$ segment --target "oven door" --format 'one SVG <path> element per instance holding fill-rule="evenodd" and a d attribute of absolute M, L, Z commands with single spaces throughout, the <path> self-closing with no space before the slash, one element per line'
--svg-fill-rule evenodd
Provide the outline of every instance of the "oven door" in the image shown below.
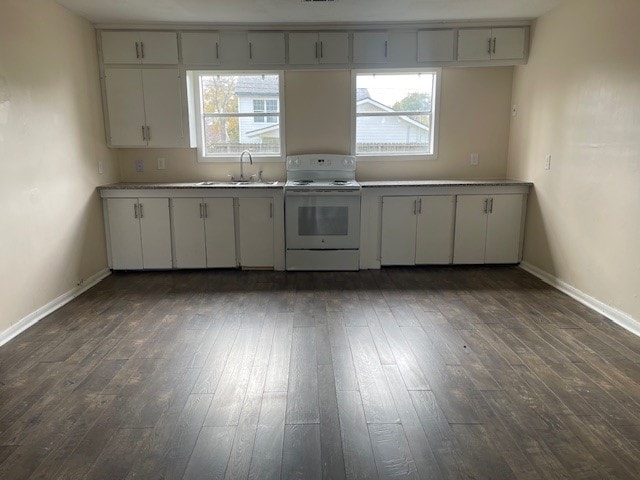
<path fill-rule="evenodd" d="M 326 191 L 322 192 L 302 191 L 287 191 L 285 199 L 286 243 L 286 249 L 359 249 L 360 219 L 360 191 Z"/>

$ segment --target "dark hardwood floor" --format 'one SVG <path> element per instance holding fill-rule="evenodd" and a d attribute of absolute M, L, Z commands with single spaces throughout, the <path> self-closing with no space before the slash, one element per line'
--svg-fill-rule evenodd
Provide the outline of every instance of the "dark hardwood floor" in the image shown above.
<path fill-rule="evenodd" d="M 112 479 L 227 478 L 372 479 L 376 478 L 571 479 L 640 478 L 640 339 L 515 267 L 413 268 L 345 273 L 303 273 L 212 271 L 115 274 L 0 348 L 0 479 Z"/>

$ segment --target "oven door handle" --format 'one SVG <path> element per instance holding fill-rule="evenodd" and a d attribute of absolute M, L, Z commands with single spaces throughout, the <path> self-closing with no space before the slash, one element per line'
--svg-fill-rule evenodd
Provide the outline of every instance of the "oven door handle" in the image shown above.
<path fill-rule="evenodd" d="M 286 196 L 304 196 L 308 197 L 313 196 L 360 196 L 362 191 L 358 190 L 331 190 L 327 189 L 317 190 L 296 190 L 288 189 L 284 192 Z"/>

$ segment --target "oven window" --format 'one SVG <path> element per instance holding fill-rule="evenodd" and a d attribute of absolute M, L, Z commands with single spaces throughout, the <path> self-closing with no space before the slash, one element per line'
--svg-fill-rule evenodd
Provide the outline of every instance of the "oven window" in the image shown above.
<path fill-rule="evenodd" d="M 310 207 L 298 207 L 298 236 L 327 235 L 348 235 L 348 206 L 312 206 Z"/>

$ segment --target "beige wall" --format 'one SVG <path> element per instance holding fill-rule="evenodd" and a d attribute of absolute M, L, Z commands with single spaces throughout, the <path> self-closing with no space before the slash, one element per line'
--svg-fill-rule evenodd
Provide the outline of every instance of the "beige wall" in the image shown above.
<path fill-rule="evenodd" d="M 510 102 L 513 67 L 493 67 L 489 68 L 444 68 L 442 76 L 442 99 L 440 109 L 439 155 L 437 160 L 403 161 L 388 159 L 381 161 L 359 163 L 357 177 L 361 180 L 386 179 L 505 178 L 510 118 Z M 293 71 L 285 73 L 286 150 L 288 155 L 316 152 L 349 154 L 351 142 L 351 72 L 347 70 L 334 71 Z M 121 149 L 119 155 L 122 181 L 186 181 L 210 179 L 224 180 L 229 173 L 237 174 L 238 166 L 230 164 L 198 164 L 195 149 Z M 263 163 L 249 170 L 253 172 L 262 167 L 266 179 L 285 179 L 283 163 Z M 479 153 L 479 167 L 469 166 L 469 156 L 472 152 Z M 144 173 L 135 173 L 135 162 L 138 158 L 144 160 Z M 166 158 L 166 170 L 156 170 L 157 157 Z"/>
<path fill-rule="evenodd" d="M 105 147 L 94 30 L 90 24 L 49 0 L 3 0 L 0 4 L 0 160 L 2 171 L 0 178 L 0 217 L 2 221 L 0 240 L 0 332 L 74 287 L 80 281 L 106 268 L 104 237 L 100 205 L 95 189 L 96 185 L 113 182 L 118 178 L 115 154 Z M 104 161 L 105 175 L 98 175 L 98 161 Z"/>
<path fill-rule="evenodd" d="M 539 19 L 532 34 L 531 54 L 528 65 L 515 68 L 512 102 L 518 104 L 518 116 L 512 121 L 508 171 L 511 177 L 535 182 L 535 190 L 529 201 L 524 254 L 524 260 L 589 295 L 640 320 L 640 70 L 640 3 L 636 0 L 571 0 Z M 551 170 L 544 170 L 544 156 L 552 154 Z"/>

